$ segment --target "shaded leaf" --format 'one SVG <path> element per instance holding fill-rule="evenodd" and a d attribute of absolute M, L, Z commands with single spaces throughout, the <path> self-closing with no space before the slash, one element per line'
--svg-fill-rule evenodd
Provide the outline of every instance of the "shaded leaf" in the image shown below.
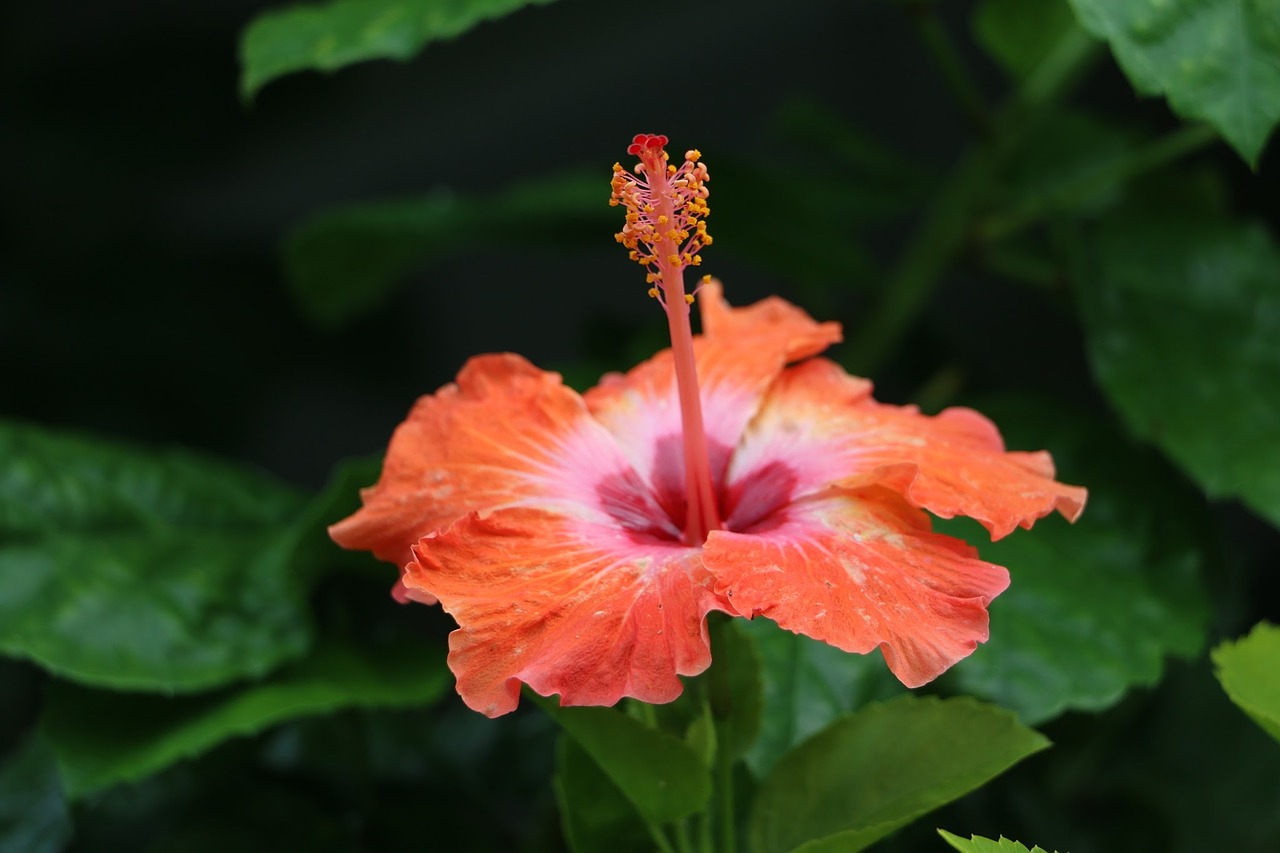
<path fill-rule="evenodd" d="M 1069 0 L 1081 25 L 1090 33 L 1109 42 L 1117 60 L 1136 89 L 1144 95 L 1165 95 L 1174 111 L 1185 118 L 1206 120 L 1251 164 L 1255 167 L 1268 137 L 1280 117 L 1280 15 L 1276 14 L 1274 0 L 1184 0 L 1174 3 L 1145 0 Z"/>
<path fill-rule="evenodd" d="M 0 765 L 0 850 L 27 853 L 57 853 L 65 848 L 73 834 L 72 822 L 63 794 L 52 751 L 42 738 L 32 737 L 5 758 Z"/>
<path fill-rule="evenodd" d="M 756 642 L 762 664 L 761 674 L 763 697 L 761 731 L 746 755 L 746 762 L 757 776 L 763 776 L 790 749 L 841 716 L 855 710 L 866 702 L 896 695 L 904 690 L 877 655 L 853 655 L 829 645 L 785 630 L 765 618 L 740 623 L 741 629 Z"/>
<path fill-rule="evenodd" d="M 760 656 L 753 638 L 742 629 L 742 620 L 714 619 L 710 625 L 714 661 L 705 676 L 712 718 L 715 722 L 717 749 L 726 752 L 729 761 L 737 760 L 753 743 L 762 725 L 763 692 Z"/>
<path fill-rule="evenodd" d="M 984 0 L 973 10 L 972 25 L 975 37 L 989 55 L 1012 77 L 1019 79 L 1029 75 L 1061 40 L 1078 27 L 1066 0 Z"/>
<path fill-rule="evenodd" d="M 608 204 L 608 168 L 596 173 L 563 175 L 524 182 L 494 195 L 465 197 L 442 189 L 424 197 L 357 204 L 319 213 L 296 226 L 285 239 L 282 252 L 286 276 L 298 302 L 317 324 L 335 327 L 377 307 L 410 271 L 427 262 L 459 252 L 480 248 L 574 244 L 583 240 L 608 239 L 622 219 Z"/>
<path fill-rule="evenodd" d="M 1213 498 L 1237 497 L 1274 524 L 1280 525 L 1280 374 L 1280 278 L 1280 252 L 1263 227 L 1223 221 L 1181 209 L 1148 206 L 1118 212 L 1099 223 L 1093 242 L 1077 250 L 1077 281 L 1088 352 L 1097 379 L 1134 434 L 1159 446 Z"/>
<path fill-rule="evenodd" d="M 203 696 L 161 697 L 95 691 L 59 682 L 50 687 L 42 729 L 55 751 L 68 795 L 74 798 L 123 782 L 139 779 L 184 759 L 195 757 L 230 738 L 250 735 L 289 719 L 353 707 L 401 707 L 429 703 L 445 693 L 451 681 L 442 651 L 399 640 L 393 647 L 375 652 L 330 644 L 263 682 Z"/>
<path fill-rule="evenodd" d="M 1062 479 L 1084 485 L 1091 491 L 1085 512 L 1073 526 L 1056 517 L 1041 519 L 1032 531 L 1019 530 L 996 543 L 972 522 L 941 522 L 940 530 L 967 537 L 984 559 L 1009 568 L 1011 587 L 990 605 L 990 639 L 951 671 L 959 687 L 1016 711 L 1030 725 L 1051 718 L 1068 709 L 1100 710 L 1114 703 L 1132 686 L 1155 684 L 1162 675 L 1166 656 L 1193 657 L 1203 645 L 1208 616 L 1207 596 L 1199 579 L 1207 534 L 1202 500 L 1151 453 L 1135 446 L 1103 424 L 1050 401 L 1031 398 L 981 404 L 980 409 L 1000 425 L 1010 448 L 1048 447 Z"/>
<path fill-rule="evenodd" d="M 1007 839 L 1002 836 L 997 842 L 980 836 L 973 836 L 968 840 L 939 829 L 939 834 L 954 848 L 965 853 L 1047 853 L 1037 845 L 1029 850 L 1021 843 Z"/>
<path fill-rule="evenodd" d="M 1248 636 L 1234 642 L 1225 642 L 1214 649 L 1212 655 L 1218 679 L 1230 698 L 1266 731 L 1280 741 L 1280 627 L 1263 622 L 1255 626 Z"/>
<path fill-rule="evenodd" d="M 558 757 L 555 787 L 566 842 L 573 853 L 649 853 L 654 847 L 648 839 L 647 828 L 629 801 L 589 755 L 570 737 L 561 734 L 558 745 Z"/>
<path fill-rule="evenodd" d="M 296 524 L 301 502 L 292 489 L 223 461 L 176 451 L 152 452 L 11 423 L 0 425 L 0 652 L 33 660 L 61 676 L 89 684 L 132 690 L 196 690 L 262 674 L 304 651 L 310 640 L 309 616 L 292 562 L 301 531 Z"/>
<path fill-rule="evenodd" d="M 873 704 L 833 724 L 785 756 L 760 786 L 750 826 L 751 849 L 757 853 L 858 851 L 918 817 L 970 791 L 1049 744 L 1043 736 L 1018 724 L 1012 713 L 966 698 L 944 700 L 903 696 L 888 702 Z"/>
<path fill-rule="evenodd" d="M 525 695 L 542 707 L 591 758 L 648 822 L 659 824 L 679 819 L 702 810 L 711 795 L 711 778 L 702 758 L 681 740 L 645 725 L 632 717 L 610 708 L 594 707 L 559 707 L 555 701 L 526 691 Z"/>
<path fill-rule="evenodd" d="M 262 13 L 248 25 L 242 35 L 240 45 L 242 96 L 249 98 L 270 81 L 287 74 L 303 70 L 332 71 L 357 62 L 378 59 L 408 60 L 430 43 L 455 37 L 484 21 L 501 17 L 533 3 L 544 4 L 551 0 L 332 0 L 326 3 L 293 6 Z"/>

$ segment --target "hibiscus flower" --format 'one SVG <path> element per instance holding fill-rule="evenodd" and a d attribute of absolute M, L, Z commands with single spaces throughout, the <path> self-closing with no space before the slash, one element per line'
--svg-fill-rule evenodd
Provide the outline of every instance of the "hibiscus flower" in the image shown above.
<path fill-rule="evenodd" d="M 664 136 L 640 135 L 628 150 L 640 159 L 633 173 L 615 165 L 613 201 L 628 210 L 619 239 L 645 268 L 671 327 L 673 346 L 624 374 L 611 374 L 582 396 L 516 354 L 473 357 L 450 385 L 420 399 L 393 435 L 378 483 L 362 492 L 363 508 L 329 530 L 343 547 L 368 550 L 402 569 L 395 593 L 400 601 L 439 602 L 459 625 L 450 637 L 449 663 L 465 703 L 490 717 L 514 710 L 522 683 L 567 705 L 611 705 L 623 697 L 664 704 L 681 694 L 680 676 L 698 675 L 710 664 L 707 613 L 769 618 L 782 627 L 860 654 L 879 648 L 890 670 L 909 688 L 932 680 L 988 638 L 987 605 L 1010 583 L 1006 569 L 983 561 L 962 541 L 932 532 L 929 515 L 974 517 L 997 539 L 1056 510 L 1073 521 L 1084 508 L 1085 490 L 1057 483 L 1047 452 L 1007 452 L 995 426 L 976 411 L 952 407 L 935 416 L 874 401 L 871 384 L 817 355 L 842 337 L 838 323 L 820 323 L 778 297 L 737 309 L 726 304 L 719 283 L 705 277 L 697 292 L 703 334 L 692 335 L 682 273 L 711 241 L 705 230 L 707 170 L 693 150 L 680 168 L 668 164 Z"/>

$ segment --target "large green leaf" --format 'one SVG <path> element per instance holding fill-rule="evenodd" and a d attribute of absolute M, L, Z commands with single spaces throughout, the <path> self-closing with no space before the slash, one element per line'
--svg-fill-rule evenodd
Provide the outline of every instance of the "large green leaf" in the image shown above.
<path fill-rule="evenodd" d="M 760 786 L 749 829 L 753 853 L 836 853 L 854 853 L 922 815 L 982 785 L 1017 762 L 1050 745 L 1043 736 L 1018 724 L 1012 713 L 966 698 L 944 700 L 903 696 L 888 702 L 869 705 L 850 717 L 838 721 L 785 756 Z"/>
<path fill-rule="evenodd" d="M 57 853 L 64 850 L 72 835 L 72 822 L 64 797 L 52 751 L 42 738 L 33 737 L 0 762 L 0 850 L 27 853 Z"/>
<path fill-rule="evenodd" d="M 1202 647 L 1209 611 L 1200 576 L 1206 532 L 1202 500 L 1151 453 L 1135 446 L 1103 424 L 1046 400 L 1022 399 L 980 406 L 999 424 L 1011 448 L 1049 447 L 1063 479 L 1085 485 L 1091 491 L 1085 513 L 1073 526 L 1054 516 L 994 543 L 976 525 L 954 521 L 938 525 L 947 532 L 966 534 L 984 559 L 1009 568 L 1011 587 L 991 604 L 990 640 L 954 668 L 950 676 L 963 688 L 1018 712 L 1025 722 L 1035 724 L 1069 709 L 1097 710 L 1113 704 L 1133 685 L 1152 685 L 1160 678 L 1167 655 L 1192 656 Z"/>
<path fill-rule="evenodd" d="M 654 848 L 647 835 L 647 828 L 630 802 L 583 748 L 567 735 L 560 735 L 558 746 L 557 773 L 555 779 L 556 794 L 565 838 L 572 853 L 648 853 Z"/>
<path fill-rule="evenodd" d="M 1047 853 L 1037 845 L 1029 850 L 1021 843 L 1002 837 L 995 841 L 976 835 L 967 840 L 942 830 L 938 830 L 940 835 L 954 848 L 962 853 Z"/>
<path fill-rule="evenodd" d="M 445 693 L 451 681 L 442 649 L 402 640 L 374 651 L 328 644 L 306 659 L 288 667 L 263 682 L 199 696 L 165 697 L 97 691 L 59 682 L 50 686 L 42 729 L 54 749 L 68 796 L 76 798 L 121 782 L 139 779 L 184 759 L 195 757 L 230 738 L 253 734 L 286 720 L 352 707 L 400 707 L 427 704 Z"/>
<path fill-rule="evenodd" d="M 763 712 L 760 732 L 746 755 L 747 764 L 757 776 L 765 775 L 786 752 L 839 717 L 857 709 L 868 701 L 891 697 L 904 689 L 890 673 L 879 655 L 853 655 L 821 642 L 782 629 L 768 619 L 759 618 L 741 624 L 742 629 L 755 640 L 762 664 Z"/>
<path fill-rule="evenodd" d="M 611 708 L 591 707 L 560 707 L 555 701 L 527 692 L 596 763 L 605 774 L 635 807 L 638 813 L 650 823 L 659 824 L 681 819 L 702 809 L 711 795 L 711 777 L 702 757 L 682 741 L 668 734 L 646 726 L 638 720 Z"/>
<path fill-rule="evenodd" d="M 612 232 L 621 226 L 621 215 L 607 205 L 609 172 L 606 167 L 597 173 L 564 175 L 524 182 L 492 196 L 463 197 L 443 190 L 418 198 L 366 203 L 323 212 L 304 221 L 287 236 L 283 248 L 284 269 L 298 302 L 317 323 L 328 326 L 342 324 L 379 305 L 408 272 L 428 261 L 469 249 L 515 246 L 570 245 L 589 239 L 606 246 Z"/>
<path fill-rule="evenodd" d="M 1256 165 L 1268 137 L 1280 117 L 1280 18 L 1274 0 L 1182 0 L 1173 3 L 1156 0 L 1070 0 L 1079 22 L 1088 32 L 1109 42 L 1118 62 L 1140 94 L 1165 95 L 1179 116 L 1209 121 L 1249 164 Z"/>
<path fill-rule="evenodd" d="M 248 25 L 241 37 L 240 51 L 242 67 L 241 90 L 244 97 L 250 98 L 264 85 L 280 76 L 303 70 L 333 71 L 353 63 L 375 59 L 409 60 L 430 42 L 454 38 L 484 21 L 504 16 L 532 3 L 544 4 L 551 0 L 332 0 L 326 3 L 293 6 L 263 13 Z"/>
<path fill-rule="evenodd" d="M 1097 379 L 1134 434 L 1159 446 L 1212 497 L 1237 497 L 1274 524 L 1280 525 L 1280 372 L 1280 251 L 1264 228 L 1219 220 L 1183 209 L 1149 206 L 1118 212 L 1099 223 L 1093 242 L 1081 248 L 1076 276 L 1089 356 Z"/>
<path fill-rule="evenodd" d="M 221 461 L 174 451 L 152 452 L 11 423 L 0 423 L 0 652 L 31 659 L 65 678 L 118 689 L 177 691 L 200 689 L 259 675 L 304 652 L 310 640 L 309 616 L 292 560 L 304 528 L 297 524 L 301 503 L 296 493 L 269 479 Z"/>
<path fill-rule="evenodd" d="M 1248 636 L 1235 642 L 1226 642 L 1215 648 L 1212 654 L 1218 679 L 1231 699 L 1272 736 L 1280 741 L 1280 627 L 1263 622 L 1254 627 Z"/>

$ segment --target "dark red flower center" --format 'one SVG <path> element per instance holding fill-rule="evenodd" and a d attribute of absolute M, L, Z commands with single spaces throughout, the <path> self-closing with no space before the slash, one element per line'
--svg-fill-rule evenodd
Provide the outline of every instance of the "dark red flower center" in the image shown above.
<path fill-rule="evenodd" d="M 607 477 L 597 484 L 596 491 L 601 507 L 637 542 L 683 544 L 687 507 L 681 438 L 677 434 L 658 440 L 655 464 L 650 479 L 652 489 L 633 470 Z M 715 496 L 723 529 L 741 533 L 762 533 L 786 521 L 785 509 L 791 502 L 797 479 L 791 468 L 780 462 L 770 462 L 744 475 L 738 475 L 731 484 L 725 481 L 731 448 L 711 441 L 708 446 Z"/>

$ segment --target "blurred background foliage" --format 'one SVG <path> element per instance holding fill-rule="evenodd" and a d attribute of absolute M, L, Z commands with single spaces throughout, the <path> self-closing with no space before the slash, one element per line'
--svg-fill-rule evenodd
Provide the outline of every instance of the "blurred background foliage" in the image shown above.
<path fill-rule="evenodd" d="M 490 722 L 461 707 L 443 664 L 448 616 L 390 602 L 391 569 L 331 547 L 323 532 L 377 475 L 377 453 L 415 398 L 442 385 L 475 352 L 516 350 L 581 387 L 660 348 L 664 327 L 637 271 L 612 240 L 618 213 L 607 206 L 609 169 L 633 133 L 652 130 L 703 152 L 712 174 L 709 266 L 737 305 L 774 292 L 847 329 L 837 357 L 892 402 L 975 405 L 995 416 L 1013 448 L 1050 448 L 1064 480 L 1090 487 L 1090 508 L 1074 528 L 1052 520 L 993 546 L 966 524 L 944 525 L 1011 569 L 1014 585 L 992 608 L 992 641 L 929 690 L 978 696 L 1010 708 L 1056 743 L 991 784 L 879 844 L 882 850 L 942 850 L 934 825 L 1066 850 L 1280 850 L 1280 747 L 1274 741 L 1275 645 L 1224 646 L 1213 656 L 1237 709 L 1212 676 L 1208 649 L 1280 614 L 1280 181 L 1271 130 L 1280 116 L 1280 15 L 1267 0 L 1197 0 L 1174 6 L 1126 0 L 619 3 L 486 0 L 343 0 L 292 9 L 247 2 L 7 4 L 0 13 L 5 181 L 0 297 L 0 679 L 0 850 L 565 849 L 552 786 L 594 771 L 536 707 Z M 763 731 L 745 755 L 744 787 L 764 778 L 788 749 L 849 711 L 900 692 L 877 656 L 860 659 L 753 622 L 746 633 L 761 656 Z"/>

